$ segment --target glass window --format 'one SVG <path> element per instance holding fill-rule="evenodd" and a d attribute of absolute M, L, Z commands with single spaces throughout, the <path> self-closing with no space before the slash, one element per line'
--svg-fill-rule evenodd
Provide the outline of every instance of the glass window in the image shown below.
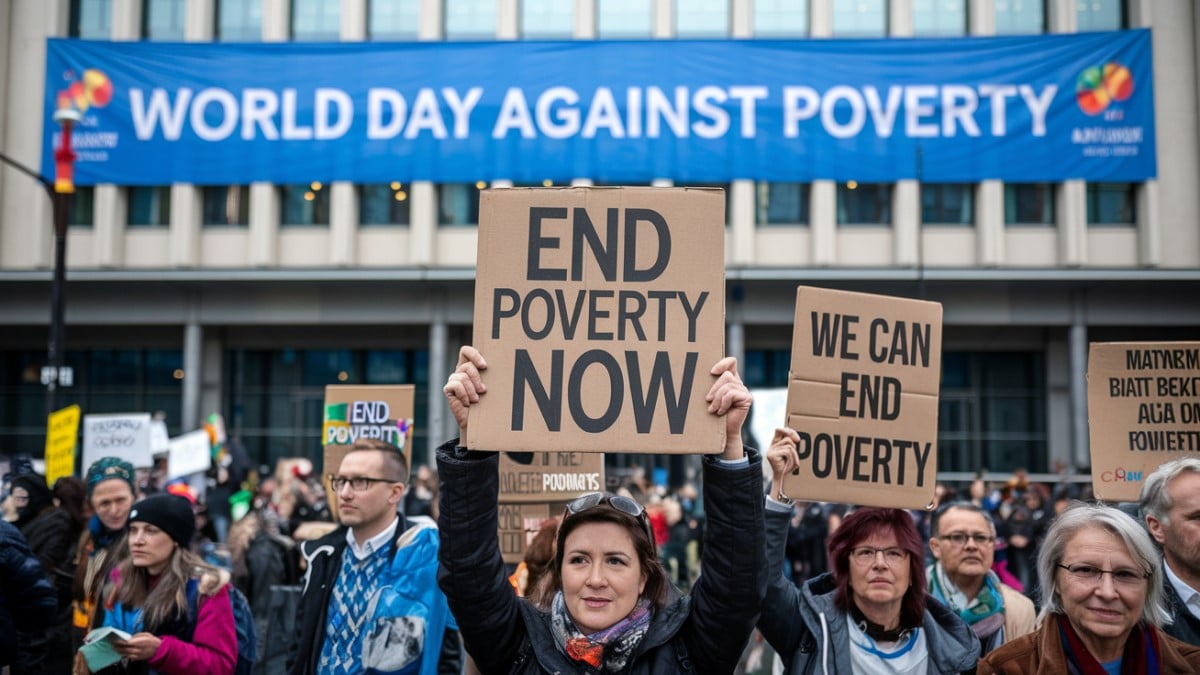
<path fill-rule="evenodd" d="M 338 41 L 340 37 L 341 0 L 293 0 L 291 13 L 292 37 L 293 41 Z"/>
<path fill-rule="evenodd" d="M 860 184 L 853 180 L 837 185 L 837 221 L 839 225 L 891 225 L 891 184 Z"/>
<path fill-rule="evenodd" d="M 569 38 L 573 36 L 574 30 L 574 3 L 557 0 L 521 0 L 521 35 L 530 38 Z"/>
<path fill-rule="evenodd" d="M 396 181 L 388 184 L 368 184 L 359 187 L 359 209 L 361 225 L 410 225 L 410 187 Z"/>
<path fill-rule="evenodd" d="M 1022 468 L 1034 471 L 1046 470 L 1046 433 L 1043 354 L 1029 352 L 967 353 L 947 352 L 943 354 L 938 426 L 939 458 L 939 471 L 978 471 L 982 466 L 991 471 L 1005 472 Z"/>
<path fill-rule="evenodd" d="M 78 38 L 107 40 L 112 38 L 112 0 L 72 0 L 70 5 L 69 28 L 69 36 Z"/>
<path fill-rule="evenodd" d="M 728 0 L 675 0 L 675 14 L 676 36 L 682 38 L 700 38 L 727 37 L 730 32 L 730 9 Z"/>
<path fill-rule="evenodd" d="M 745 349 L 745 363 L 743 371 L 743 378 L 746 385 L 752 388 L 772 388 L 788 386 L 791 355 L 790 349 Z"/>
<path fill-rule="evenodd" d="M 185 37 L 185 0 L 144 0 L 142 34 L 145 39 L 168 41 L 182 41 Z"/>
<path fill-rule="evenodd" d="M 417 40 L 419 28 L 419 0 L 369 0 L 367 34 L 374 40 Z"/>
<path fill-rule="evenodd" d="M 309 184 L 285 185 L 280 187 L 283 219 L 281 224 L 285 226 L 306 225 L 314 225 L 327 226 L 329 222 L 329 191 L 325 185 L 317 180 Z"/>
<path fill-rule="evenodd" d="M 960 36 L 968 33 L 966 0 L 913 0 L 913 27 L 915 36 Z"/>
<path fill-rule="evenodd" d="M 438 225 L 474 225 L 478 223 L 479 213 L 479 192 L 488 186 L 485 181 L 479 181 L 473 184 L 467 183 L 444 184 L 438 185 Z"/>
<path fill-rule="evenodd" d="M 1110 224 L 1131 225 L 1136 222 L 1136 185 L 1129 183 L 1088 183 L 1087 188 L 1087 223 L 1106 225 Z"/>
<path fill-rule="evenodd" d="M 69 225 L 75 227 L 84 227 L 89 228 L 94 225 L 94 186 L 76 186 L 71 205 L 71 211 L 69 215 Z"/>
<path fill-rule="evenodd" d="M 215 40 L 226 41 L 247 41 L 256 42 L 262 40 L 262 0 L 217 0 L 217 17 L 215 35 Z"/>
<path fill-rule="evenodd" d="M 247 226 L 249 218 L 249 186 L 237 185 L 230 186 L 207 186 L 202 188 L 202 222 L 204 226 Z"/>
<path fill-rule="evenodd" d="M 888 31 L 887 10 L 887 0 L 842 0 L 844 1 L 832 3 L 832 31 L 835 37 L 885 37 Z"/>
<path fill-rule="evenodd" d="M 497 23 L 495 0 L 445 0 L 444 12 L 445 32 L 446 39 L 484 40 L 495 38 Z"/>
<path fill-rule="evenodd" d="M 131 227 L 168 227 L 170 223 L 170 200 L 171 190 L 170 186 L 137 186 L 128 188 L 127 225 Z"/>
<path fill-rule="evenodd" d="M 995 0 L 996 35 L 1021 34 L 1037 34 L 1045 32 L 1045 12 L 1043 0 Z"/>
<path fill-rule="evenodd" d="M 754 16 L 754 36 L 759 37 L 782 37 L 805 36 L 809 35 L 809 0 L 756 0 L 753 4 Z"/>
<path fill-rule="evenodd" d="M 1005 224 L 1024 224 L 1053 225 L 1055 221 L 1055 185 L 1046 183 L 1026 184 L 1009 183 L 1005 185 Z"/>
<path fill-rule="evenodd" d="M 950 224 L 973 225 L 974 221 L 973 204 L 973 184 L 921 184 L 922 222 L 928 224 Z"/>
<path fill-rule="evenodd" d="M 802 183 L 757 182 L 755 193 L 756 217 L 755 222 L 759 224 L 809 224 L 809 197 L 810 185 Z"/>
<path fill-rule="evenodd" d="M 596 24 L 598 38 L 639 38 L 650 37 L 653 32 L 653 3 L 645 0 L 596 0 Z"/>
<path fill-rule="evenodd" d="M 1128 28 L 1128 17 L 1126 12 L 1124 0 L 1078 0 L 1076 4 L 1077 10 L 1077 30 L 1081 32 L 1092 31 L 1104 31 L 1119 30 Z"/>

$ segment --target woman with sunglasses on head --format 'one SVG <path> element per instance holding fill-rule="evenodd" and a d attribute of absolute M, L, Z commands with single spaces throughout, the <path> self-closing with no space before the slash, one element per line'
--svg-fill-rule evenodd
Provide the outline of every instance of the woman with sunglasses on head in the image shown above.
<path fill-rule="evenodd" d="M 1037 567 L 1044 604 L 1038 617 L 1039 629 L 999 647 L 980 662 L 978 673 L 1032 674 L 1127 675 L 1200 673 L 1200 647 L 1178 641 L 1160 630 L 1171 620 L 1164 603 L 1163 576 L 1158 550 L 1141 524 L 1115 507 L 1078 504 L 1065 510 L 1050 527 L 1038 556 Z"/>
<path fill-rule="evenodd" d="M 658 559 L 645 508 L 628 497 L 595 492 L 573 501 L 565 511 L 558 532 L 554 563 L 540 604 L 516 597 L 506 580 L 497 540 L 498 454 L 472 451 L 458 444 L 467 437 L 467 409 L 487 392 L 484 382 L 486 362 L 475 348 L 462 347 L 458 366 L 443 389 L 462 434 L 438 449 L 438 469 L 441 480 L 439 530 L 441 538 L 439 582 L 450 603 L 468 650 L 482 673 L 733 673 L 752 628 L 763 593 L 761 466 L 757 452 L 743 448 L 740 433 L 752 400 L 730 357 L 719 361 L 710 372 L 717 380 L 707 394 L 708 413 L 725 418 L 726 443 L 722 456 L 704 459 L 705 506 L 708 516 L 701 575 L 689 597 L 678 596 Z"/>
<path fill-rule="evenodd" d="M 785 476 L 799 465 L 796 447 L 799 437 L 794 429 L 778 428 L 767 457 L 773 474 L 773 496 L 768 498 L 766 509 L 766 565 L 772 572 L 757 627 L 780 656 L 788 674 L 852 674 L 902 673 L 914 675 L 973 672 L 979 657 L 979 640 L 958 615 L 925 593 L 924 546 L 909 513 L 900 509 L 860 508 L 844 519 L 827 543 L 831 571 L 808 581 L 799 589 L 783 576 L 784 552 L 792 501 L 778 490 Z"/>

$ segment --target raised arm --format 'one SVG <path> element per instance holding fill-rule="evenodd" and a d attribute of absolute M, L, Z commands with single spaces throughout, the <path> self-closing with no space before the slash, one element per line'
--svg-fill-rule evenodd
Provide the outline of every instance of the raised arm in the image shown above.
<path fill-rule="evenodd" d="M 766 457 L 772 471 L 772 493 L 765 510 L 765 558 L 767 585 L 758 626 L 764 637 L 780 655 L 785 665 L 791 662 L 793 654 L 801 643 L 803 636 L 800 608 L 800 590 L 784 576 L 785 550 L 788 526 L 791 515 L 790 499 L 786 505 L 778 500 L 788 500 L 781 490 L 784 477 L 798 466 L 796 447 L 798 436 L 796 431 L 786 428 L 777 428 Z"/>

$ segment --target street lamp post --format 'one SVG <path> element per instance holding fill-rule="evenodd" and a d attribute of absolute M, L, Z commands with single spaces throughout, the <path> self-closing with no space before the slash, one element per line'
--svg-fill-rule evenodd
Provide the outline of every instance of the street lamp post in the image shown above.
<path fill-rule="evenodd" d="M 66 245 L 67 228 L 75 190 L 73 172 L 76 155 L 71 146 L 72 127 L 82 118 L 80 112 L 71 106 L 56 110 L 52 119 L 61 126 L 60 143 L 54 152 L 55 164 L 55 175 L 52 208 L 55 237 L 55 255 L 51 290 L 51 316 L 47 358 L 50 371 L 42 377 L 46 382 L 46 411 L 48 415 L 58 409 L 58 389 L 62 372 L 64 333 L 63 319 Z"/>

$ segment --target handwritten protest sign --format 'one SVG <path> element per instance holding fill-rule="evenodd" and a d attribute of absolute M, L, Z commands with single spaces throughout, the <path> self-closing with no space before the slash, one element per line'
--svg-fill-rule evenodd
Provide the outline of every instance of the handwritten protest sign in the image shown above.
<path fill-rule="evenodd" d="M 150 430 L 151 416 L 147 412 L 134 414 L 90 415 L 84 416 L 83 466 L 84 470 L 101 457 L 112 456 L 127 460 L 135 467 L 142 468 L 153 466 L 151 447 Z"/>
<path fill-rule="evenodd" d="M 178 436 L 168 441 L 168 479 L 174 479 L 205 471 L 212 467 L 210 438 L 209 434 L 204 428 Z"/>
<path fill-rule="evenodd" d="M 515 564 L 521 562 L 527 547 L 539 530 L 543 522 L 551 517 L 551 513 L 558 514 L 563 510 L 561 506 L 554 508 L 548 504 L 503 504 L 498 505 L 499 525 L 498 537 L 504 563 Z"/>
<path fill-rule="evenodd" d="M 322 430 L 322 442 L 324 446 L 324 468 L 322 479 L 337 471 L 343 459 L 356 440 L 364 438 L 378 439 L 393 444 L 402 450 L 411 470 L 411 446 L 415 400 L 415 385 L 327 385 Z M 326 485 L 329 503 L 336 508 L 336 494 Z"/>
<path fill-rule="evenodd" d="M 80 406 L 74 404 L 49 414 L 47 424 L 47 432 L 44 453 L 46 465 L 45 475 L 47 484 L 53 486 L 57 478 L 74 475 L 74 463 L 81 412 Z"/>
<path fill-rule="evenodd" d="M 1089 350 L 1087 384 L 1093 488 L 1096 497 L 1110 501 L 1138 501 L 1145 478 L 1163 463 L 1182 457 L 1197 457 L 1200 450 L 1200 342 L 1141 343 L 1091 343 Z"/>
<path fill-rule="evenodd" d="M 537 452 L 515 457 L 510 453 L 500 454 L 500 503 L 531 503 L 566 502 L 587 493 L 605 490 L 604 454 L 598 453 L 564 452 Z"/>
<path fill-rule="evenodd" d="M 939 303 L 805 287 L 798 288 L 785 425 L 799 432 L 798 455 L 801 463 L 798 472 L 784 481 L 783 492 L 793 498 L 900 508 L 923 508 L 932 502 L 936 478 L 937 421 L 940 372 L 942 309 Z"/>
<path fill-rule="evenodd" d="M 473 343 L 490 363 L 486 381 L 490 393 L 469 409 L 468 446 L 484 450 L 680 453 L 718 453 L 724 445 L 722 420 L 707 414 L 704 398 L 714 379 L 707 373 L 724 352 L 724 195 L 720 190 L 671 188 L 486 189 L 481 198 Z"/>

